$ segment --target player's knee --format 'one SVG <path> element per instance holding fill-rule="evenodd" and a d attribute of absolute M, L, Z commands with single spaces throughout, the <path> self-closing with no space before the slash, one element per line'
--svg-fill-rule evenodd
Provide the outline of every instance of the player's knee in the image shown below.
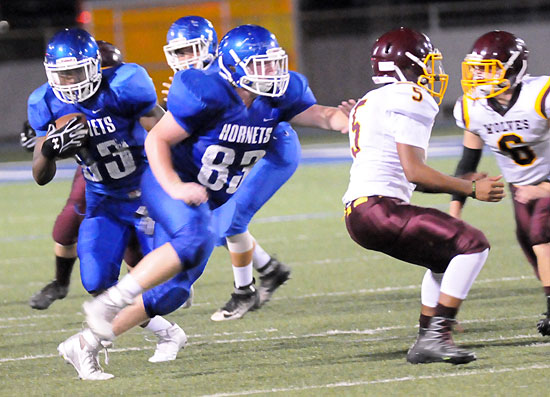
<path fill-rule="evenodd" d="M 99 277 L 89 276 L 82 274 L 81 277 L 82 284 L 86 291 L 93 296 L 96 296 L 113 285 L 115 284 Z"/>
<path fill-rule="evenodd" d="M 468 254 L 472 253 L 481 252 L 487 249 L 490 249 L 490 244 L 485 235 L 479 230 L 475 228 L 471 227 L 466 230 L 461 239 L 462 244 L 460 244 L 462 247 L 463 254 Z"/>
<path fill-rule="evenodd" d="M 77 242 L 78 236 L 78 231 L 82 218 L 79 214 L 76 213 L 72 205 L 66 205 L 56 219 L 52 232 L 52 236 L 55 242 L 61 245 L 71 245 Z"/>
<path fill-rule="evenodd" d="M 186 232 L 178 233 L 171 239 L 170 243 L 178 255 L 182 263 L 182 269 L 189 269 L 196 266 L 201 263 L 206 259 L 207 260 L 215 245 L 215 237 L 213 233 L 206 233 L 203 231 L 199 233 L 188 233 Z"/>
<path fill-rule="evenodd" d="M 178 287 L 174 287 L 160 296 L 154 296 L 152 297 L 144 295 L 143 297 L 145 310 L 148 316 L 152 318 L 157 315 L 165 315 L 173 312 L 183 305 L 189 296 L 189 289 L 183 285 Z"/>

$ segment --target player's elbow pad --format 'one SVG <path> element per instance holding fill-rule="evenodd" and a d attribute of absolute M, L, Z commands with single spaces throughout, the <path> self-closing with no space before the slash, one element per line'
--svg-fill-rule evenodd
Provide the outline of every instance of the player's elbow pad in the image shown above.
<path fill-rule="evenodd" d="M 476 171 L 480 161 L 482 154 L 482 149 L 473 149 L 463 146 L 463 152 L 462 157 L 458 164 L 455 172 L 455 176 L 459 177 L 468 173 Z M 463 205 L 467 197 L 462 195 L 457 194 L 452 194 L 452 201 L 460 201 Z"/>

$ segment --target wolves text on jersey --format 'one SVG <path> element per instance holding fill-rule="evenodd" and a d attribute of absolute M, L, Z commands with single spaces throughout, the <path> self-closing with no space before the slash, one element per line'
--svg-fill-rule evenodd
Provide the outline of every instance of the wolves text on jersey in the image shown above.
<path fill-rule="evenodd" d="M 526 118 L 522 120 L 512 120 L 486 124 L 482 125 L 486 128 L 487 134 L 492 134 L 506 132 L 513 132 L 515 131 L 529 129 L 529 122 Z"/>
<path fill-rule="evenodd" d="M 221 132 L 219 136 L 219 140 L 229 142 L 253 144 L 260 144 L 269 142 L 273 128 L 271 127 L 250 126 L 234 124 L 224 124 Z"/>

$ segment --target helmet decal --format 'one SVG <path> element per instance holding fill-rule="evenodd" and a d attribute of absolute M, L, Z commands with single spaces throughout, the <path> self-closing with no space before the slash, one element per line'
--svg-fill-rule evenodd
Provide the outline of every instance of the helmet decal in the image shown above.
<path fill-rule="evenodd" d="M 435 98 L 441 103 L 448 84 L 448 75 L 444 73 L 442 62 L 443 57 L 439 51 L 434 48 L 430 40 L 426 35 L 408 28 L 402 28 L 385 33 L 374 43 L 371 54 L 371 65 L 373 69 L 373 80 L 375 84 L 384 84 L 401 81 L 410 81 L 423 87 Z"/>

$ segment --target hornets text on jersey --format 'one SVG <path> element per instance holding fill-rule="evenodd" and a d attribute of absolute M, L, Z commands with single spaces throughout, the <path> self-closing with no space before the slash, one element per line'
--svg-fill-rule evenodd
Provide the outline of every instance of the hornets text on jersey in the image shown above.
<path fill-rule="evenodd" d="M 258 96 L 248 109 L 233 87 L 218 74 L 217 66 L 213 65 L 207 70 L 190 69 L 178 72 L 175 76 L 168 97 L 168 109 L 180 126 L 191 135 L 172 149 L 172 158 L 174 166 L 183 182 L 197 182 L 208 188 L 210 208 L 215 208 L 227 201 L 235 192 L 252 167 L 266 154 L 266 150 L 272 138 L 273 129 L 282 121 L 287 121 L 316 103 L 305 77 L 292 71 L 288 89 L 283 96 L 274 98 Z"/>

